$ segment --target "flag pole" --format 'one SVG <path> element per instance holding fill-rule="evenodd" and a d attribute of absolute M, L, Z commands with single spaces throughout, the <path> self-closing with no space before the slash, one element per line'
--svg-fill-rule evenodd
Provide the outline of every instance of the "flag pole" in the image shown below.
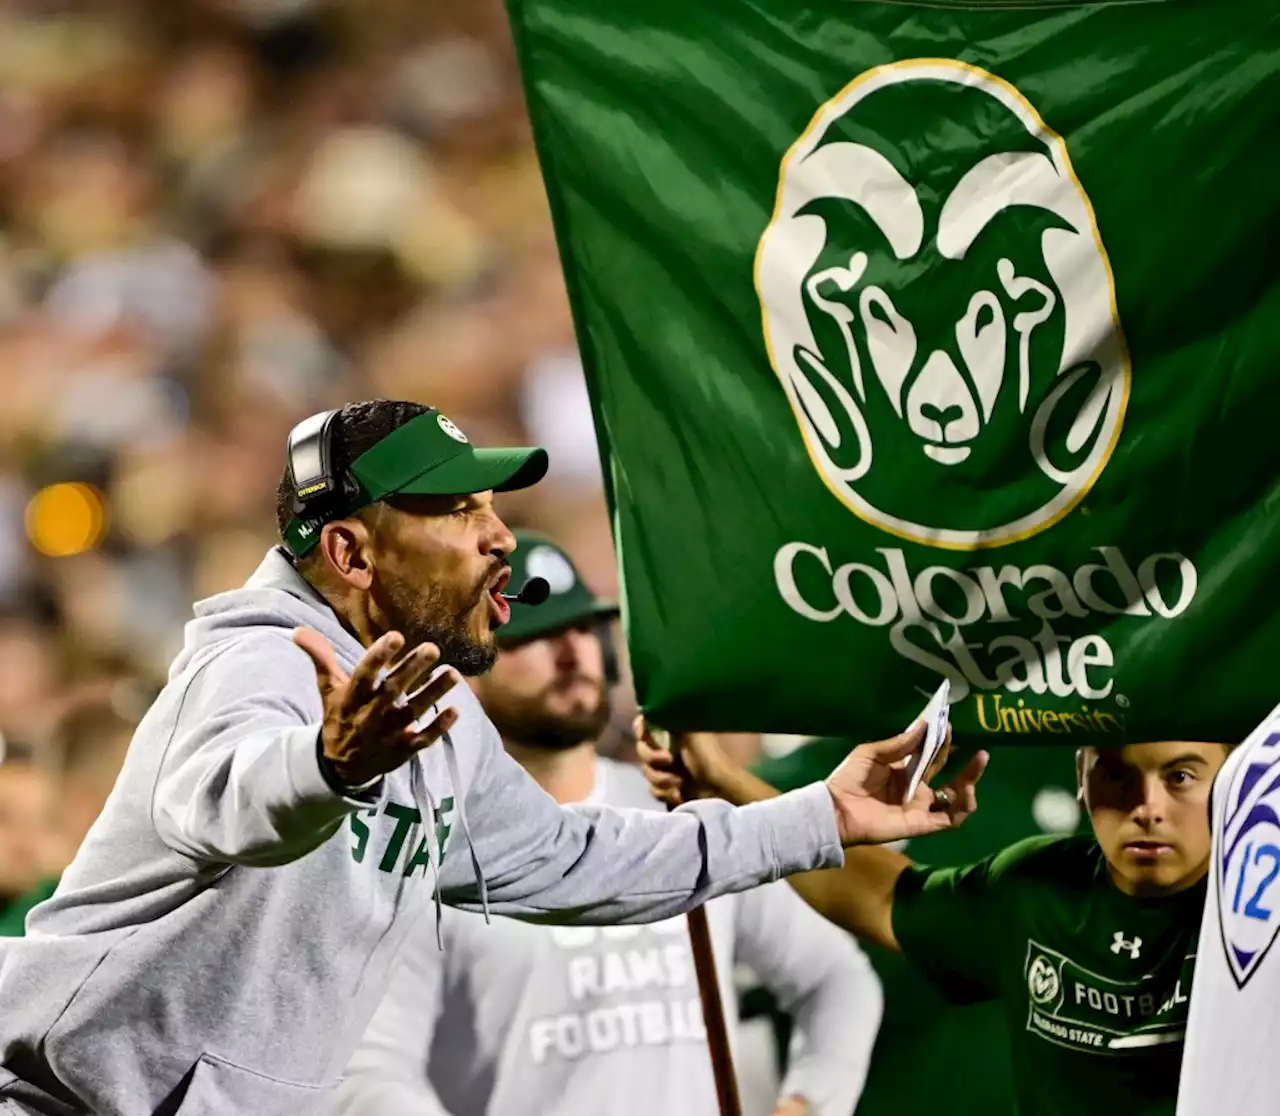
<path fill-rule="evenodd" d="M 689 911 L 686 916 L 695 971 L 718 1102 L 720 1116 L 742 1116 L 741 1106 L 727 1024 L 723 1007 L 706 909 L 704 905 Z M 670 751 L 672 745 L 667 731 L 654 728 L 653 735 Z"/>
<path fill-rule="evenodd" d="M 741 1108 L 728 1032 L 714 960 L 714 955 L 705 906 L 699 906 L 686 914 L 697 982 L 708 1039 L 708 1046 L 721 1116 L 741 1116 Z"/>

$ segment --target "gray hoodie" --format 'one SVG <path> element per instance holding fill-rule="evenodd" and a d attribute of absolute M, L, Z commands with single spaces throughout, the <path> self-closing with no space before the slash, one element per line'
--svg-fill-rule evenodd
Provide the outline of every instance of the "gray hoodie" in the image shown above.
<path fill-rule="evenodd" d="M 456 685 L 448 700 L 461 714 L 449 737 L 384 779 L 367 800 L 336 797 L 321 776 L 317 752 L 322 709 L 311 661 L 289 638 L 294 626 L 313 626 L 332 643 L 344 668 L 352 669 L 364 650 L 277 549 L 243 588 L 198 603 L 167 685 L 140 725 L 110 799 L 51 899 L 30 913 L 27 937 L 0 944 L 0 1098 L 20 1100 L 34 1113 L 110 1116 L 283 1116 L 322 1108 L 385 989 L 391 961 L 409 934 L 436 934 L 431 902 L 491 911 L 536 921 L 589 924 L 658 921 L 721 894 L 843 860 L 828 792 L 820 784 L 743 810 L 708 801 L 665 815 L 598 807 L 560 808 L 510 759 L 468 688 Z"/>
<path fill-rule="evenodd" d="M 643 926 L 550 928 L 501 919 L 487 926 L 479 915 L 450 911 L 444 914 L 444 953 L 423 935 L 407 943 L 397 959 L 390 987 L 347 1069 L 331 1116 L 683 1116 L 707 1116 L 718 1108 L 685 917 Z M 706 906 L 727 1020 L 736 1021 L 733 970 L 743 964 L 773 992 L 793 1020 L 791 1056 L 778 1096 L 804 1095 L 814 1116 L 850 1116 L 865 1080 L 882 1013 L 879 979 L 854 940 L 808 908 L 786 883 L 776 882 L 740 895 L 718 897 Z M 639 770 L 600 758 L 590 803 L 655 809 Z"/>

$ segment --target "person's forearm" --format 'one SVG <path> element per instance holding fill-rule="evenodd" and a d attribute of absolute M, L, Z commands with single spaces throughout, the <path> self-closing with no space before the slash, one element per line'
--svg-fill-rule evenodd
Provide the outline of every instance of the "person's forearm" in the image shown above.
<path fill-rule="evenodd" d="M 892 929 L 892 902 L 897 879 L 911 862 L 905 857 L 883 846 L 863 846 L 846 850 L 844 867 L 791 876 L 788 881 L 800 896 L 818 913 L 862 940 L 897 951 L 898 945 Z M 744 768 L 733 764 L 711 772 L 711 781 L 716 794 L 738 806 L 779 796 L 777 790 Z"/>
<path fill-rule="evenodd" d="M 815 911 L 861 940 L 895 951 L 899 950 L 892 923 L 894 893 L 898 878 L 911 863 L 907 858 L 883 846 L 862 846 L 846 851 L 845 864 L 840 868 L 794 875 L 787 880 L 795 890 Z"/>
<path fill-rule="evenodd" d="M 216 730 L 199 723 L 173 741 L 160 772 L 151 804 L 153 822 L 160 837 L 174 850 L 200 860 L 255 866 L 276 866 L 297 860 L 328 840 L 352 811 L 368 803 L 350 794 L 344 795 L 326 780 L 318 758 L 318 726 L 277 727 L 269 723 L 259 731 L 237 732 L 239 719 L 252 723 L 250 712 L 234 708 L 216 721 Z"/>
<path fill-rule="evenodd" d="M 588 924 L 658 921 L 685 912 L 720 894 L 744 890 L 792 873 L 839 865 L 844 858 L 833 798 L 820 784 L 738 810 L 716 801 L 690 803 L 669 814 L 601 806 L 558 806 L 502 749 L 496 735 L 468 794 L 469 826 L 491 913 L 534 921 Z M 466 910 L 484 910 L 480 881 L 469 858 L 455 857 L 445 861 L 440 878 L 445 902 Z"/>
<path fill-rule="evenodd" d="M 779 797 L 779 791 L 744 768 L 733 764 L 716 771 L 712 775 L 712 790 L 715 797 L 720 797 L 735 805 L 743 805 Z"/>
<path fill-rule="evenodd" d="M 879 980 L 866 957 L 859 950 L 857 966 L 836 966 L 824 983 L 790 1011 L 794 1027 L 786 1074 L 778 1094 L 783 1099 L 795 1096 L 809 1098 L 811 1116 L 845 1116 L 853 1112 L 865 1084 L 883 1013 L 883 991 Z M 850 949 L 854 948 L 845 935 L 837 935 Z"/>

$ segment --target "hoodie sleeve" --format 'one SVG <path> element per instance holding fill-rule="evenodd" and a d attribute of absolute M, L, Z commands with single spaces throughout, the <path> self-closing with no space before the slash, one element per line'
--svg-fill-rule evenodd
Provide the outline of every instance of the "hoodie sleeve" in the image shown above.
<path fill-rule="evenodd" d="M 199 860 L 257 866 L 281 865 L 300 858 L 330 838 L 351 811 L 370 805 L 370 798 L 340 797 L 325 780 L 319 765 L 319 732 L 322 708 L 310 659 L 285 638 L 268 637 L 215 652 L 189 679 L 161 757 L 150 806 L 155 829 L 170 848 Z"/>
<path fill-rule="evenodd" d="M 685 912 L 720 894 L 744 890 L 792 873 L 842 865 L 843 857 L 832 801 L 825 785 L 815 784 L 758 804 L 735 808 L 717 799 L 690 803 L 670 813 L 599 806 L 559 806 L 505 753 L 494 729 L 486 723 L 481 759 L 464 799 L 462 821 L 475 856 L 454 855 L 446 861 L 441 878 L 444 902 L 470 910 L 484 909 L 476 873 L 483 873 L 489 911 L 526 920 L 567 924 L 602 924 L 652 922 Z"/>
<path fill-rule="evenodd" d="M 448 1111 L 429 1081 L 428 1066 L 437 1022 L 444 1012 L 444 969 L 449 953 L 439 949 L 433 935 L 410 936 L 398 955 L 393 976 L 386 993 L 346 1067 L 329 1116 L 450 1116 Z"/>
<path fill-rule="evenodd" d="M 792 1019 L 793 1033 L 787 1069 L 778 1097 L 804 1096 L 815 1116 L 845 1116 L 854 1110 L 866 1079 L 882 1015 L 884 994 L 871 963 L 852 938 L 811 910 L 789 886 L 777 885 L 755 890 L 739 898 L 736 913 L 735 960 L 745 963 L 772 993 Z"/>

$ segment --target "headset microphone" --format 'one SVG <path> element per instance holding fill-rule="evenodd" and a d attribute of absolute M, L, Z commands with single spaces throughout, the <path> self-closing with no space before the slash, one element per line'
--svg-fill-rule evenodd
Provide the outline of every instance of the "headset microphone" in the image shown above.
<path fill-rule="evenodd" d="M 550 594 L 550 585 L 546 579 L 539 577 L 532 577 L 526 581 L 517 594 L 503 593 L 498 595 L 508 601 L 514 601 L 529 605 L 539 605 L 545 602 Z"/>

